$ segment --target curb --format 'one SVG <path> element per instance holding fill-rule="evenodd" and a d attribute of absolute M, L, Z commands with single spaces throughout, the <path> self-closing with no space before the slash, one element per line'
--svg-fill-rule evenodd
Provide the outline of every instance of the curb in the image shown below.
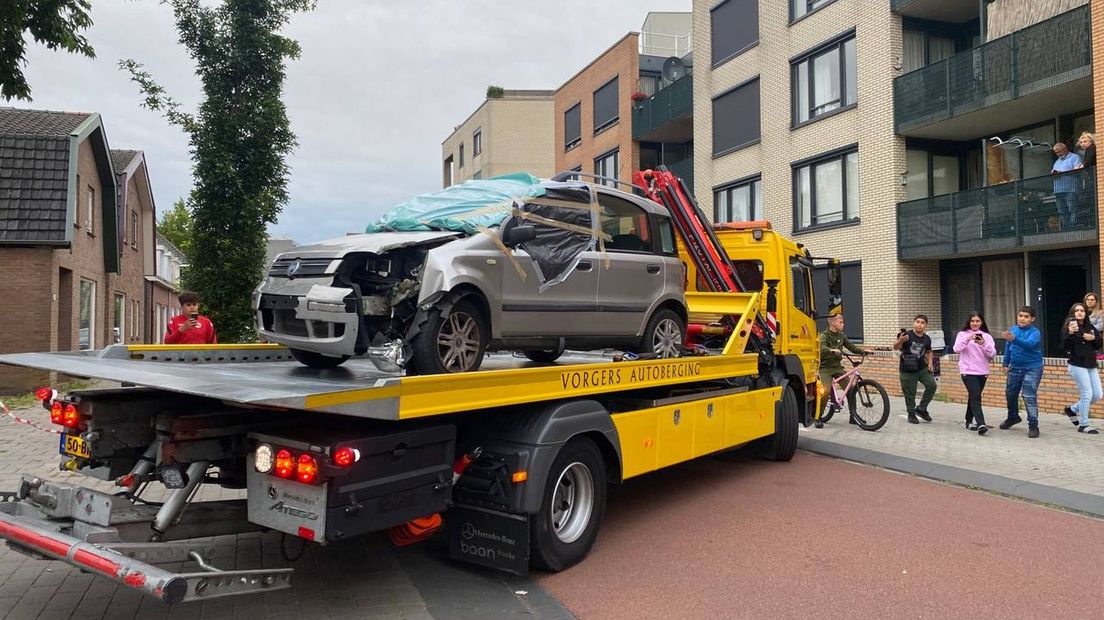
<path fill-rule="evenodd" d="M 1104 517 L 1104 499 L 1096 495 L 995 475 L 983 473 L 959 467 L 949 466 L 841 444 L 825 440 L 801 436 L 799 440 L 799 448 L 810 452 L 871 465 L 890 470 L 916 475 L 927 478 L 985 490 L 1031 501 L 1058 506 L 1074 511 L 1098 517 Z"/>

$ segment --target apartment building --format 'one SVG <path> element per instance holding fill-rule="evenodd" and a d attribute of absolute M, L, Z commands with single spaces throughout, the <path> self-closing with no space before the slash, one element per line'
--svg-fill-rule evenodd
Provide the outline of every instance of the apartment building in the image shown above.
<path fill-rule="evenodd" d="M 1101 282 L 1094 169 L 1051 177 L 1056 142 L 1073 146 L 1081 132 L 1094 130 L 1089 6 L 1084 0 L 723 0 L 694 0 L 694 19 L 699 67 L 694 76 L 696 194 L 720 221 L 764 219 L 809 247 L 813 254 L 843 258 L 847 333 L 872 344 L 884 344 L 919 311 L 930 316 L 934 325 L 955 332 L 971 310 L 982 309 L 995 327 L 1008 324 L 1021 304 L 1035 305 L 1051 351 L 1057 338 L 1049 324 L 1059 322 L 1073 301 Z"/>
<path fill-rule="evenodd" d="M 553 139 L 553 90 L 495 90 L 491 87 L 486 100 L 442 142 L 442 186 L 446 187 L 472 179 L 487 178 L 517 172 L 528 172 L 539 177 L 548 177 L 554 174 Z"/>

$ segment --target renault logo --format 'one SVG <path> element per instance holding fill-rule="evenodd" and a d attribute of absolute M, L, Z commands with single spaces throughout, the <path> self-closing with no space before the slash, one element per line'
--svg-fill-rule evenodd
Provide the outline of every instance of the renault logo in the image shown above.
<path fill-rule="evenodd" d="M 301 260 L 296 259 L 289 265 L 287 269 L 287 273 L 288 277 L 293 277 L 300 269 L 302 265 Z"/>

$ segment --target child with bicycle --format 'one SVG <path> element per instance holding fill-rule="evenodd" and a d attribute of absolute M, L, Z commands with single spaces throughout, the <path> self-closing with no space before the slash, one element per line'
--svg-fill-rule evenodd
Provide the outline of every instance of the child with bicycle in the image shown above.
<path fill-rule="evenodd" d="M 926 409 L 934 397 L 937 387 L 932 371 L 933 350 L 930 336 L 925 333 L 928 322 L 927 315 L 919 314 L 914 317 L 913 329 L 909 331 L 901 330 L 893 349 L 901 351 L 899 370 L 900 381 L 907 412 L 907 421 L 911 424 L 919 424 L 918 417 L 926 422 L 933 421 Z M 924 391 L 919 405 L 916 404 L 917 383 L 924 385 Z"/>
<path fill-rule="evenodd" d="M 859 355 L 865 354 L 865 350 L 851 343 L 843 332 L 845 325 L 844 317 L 840 314 L 833 314 L 827 320 L 828 328 L 820 334 L 820 368 L 819 375 L 821 384 L 828 390 L 832 390 L 832 380 L 845 374 L 842 362 L 844 349 Z M 856 424 L 855 418 L 856 406 L 855 392 L 851 391 L 847 395 L 849 414 L 849 423 Z"/>

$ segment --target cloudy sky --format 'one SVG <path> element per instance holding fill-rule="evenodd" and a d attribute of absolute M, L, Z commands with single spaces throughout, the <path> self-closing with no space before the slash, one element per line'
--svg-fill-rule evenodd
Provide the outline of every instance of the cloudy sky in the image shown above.
<path fill-rule="evenodd" d="M 488 83 L 511 89 L 554 89 L 628 31 L 639 30 L 648 11 L 690 11 L 692 0 L 319 0 L 316 12 L 295 15 L 285 33 L 302 44 L 302 57 L 289 64 L 284 98 L 299 147 L 291 157 L 290 201 L 271 234 L 289 236 L 302 244 L 359 230 L 390 206 L 413 195 L 439 189 L 442 141 L 482 102 Z M 92 0 L 94 26 L 86 33 L 98 54 L 96 60 L 29 46 L 26 73 L 34 101 L 2 104 L 28 108 L 101 113 L 111 148 L 145 150 L 159 211 L 190 191 L 191 169 L 186 136 L 154 112 L 140 108 L 137 88 L 117 66 L 118 59 L 137 59 L 188 110 L 195 110 L 201 94 L 192 62 L 178 41 L 170 9 L 155 0 Z"/>

